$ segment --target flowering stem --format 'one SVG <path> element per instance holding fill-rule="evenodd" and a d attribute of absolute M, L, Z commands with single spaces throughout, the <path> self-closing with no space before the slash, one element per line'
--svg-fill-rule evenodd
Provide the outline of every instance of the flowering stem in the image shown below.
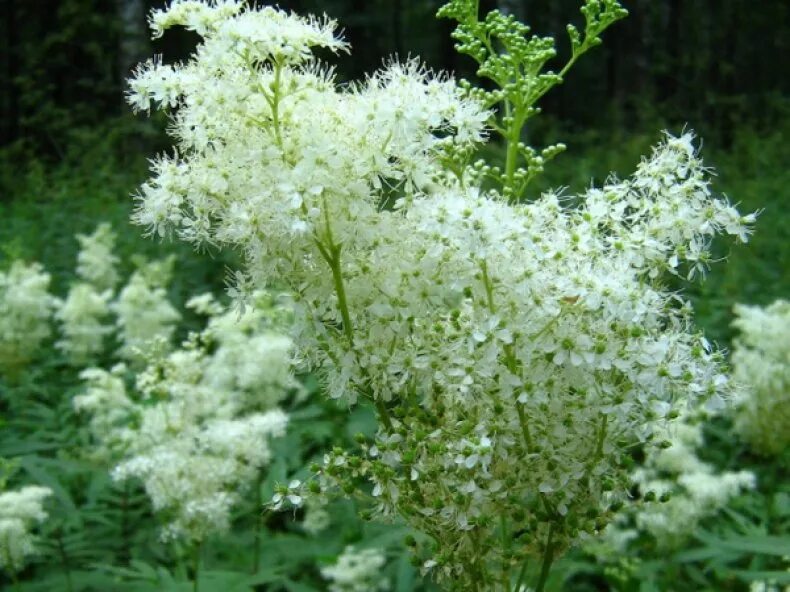
<path fill-rule="evenodd" d="M 514 589 L 513 587 L 513 592 L 521 592 L 521 588 L 527 571 L 528 563 L 528 558 L 525 558 L 521 567 Z"/>
<path fill-rule="evenodd" d="M 272 120 L 275 136 L 275 140 L 279 148 L 283 149 L 283 144 L 280 126 L 279 112 L 280 94 L 280 89 L 282 66 L 279 62 L 275 61 L 274 66 L 274 81 L 272 85 L 272 96 L 271 100 Z"/>
<path fill-rule="evenodd" d="M 527 448 L 528 453 L 533 451 L 533 445 L 525 413 L 521 404 L 517 403 L 516 407 L 519 419 L 519 421 Z"/>
<path fill-rule="evenodd" d="M 503 184 L 503 192 L 508 196 L 511 203 L 516 201 L 519 196 L 515 190 L 515 172 L 517 167 L 518 153 L 518 146 L 525 121 L 521 109 L 517 108 L 515 112 L 510 117 L 510 125 L 507 130 L 506 139 L 507 144 L 506 153 L 505 173 Z M 508 111 L 510 111 L 509 106 L 508 102 Z"/>
<path fill-rule="evenodd" d="M 349 347 L 353 347 L 353 327 L 348 306 L 346 293 L 340 263 L 340 246 L 331 248 L 331 258 L 328 262 L 332 273 L 335 291 L 338 299 L 338 303 L 343 325 L 343 330 L 349 342 Z"/>
<path fill-rule="evenodd" d="M 548 578 L 555 551 L 553 538 L 554 532 L 554 522 L 550 523 L 550 524 L 540 572 L 538 581 L 535 587 L 535 592 L 543 592 Z"/>
<path fill-rule="evenodd" d="M 343 327 L 343 331 L 348 341 L 349 348 L 353 350 L 353 325 L 351 319 L 341 266 L 341 245 L 335 244 L 326 208 L 326 201 L 324 201 L 324 208 L 328 247 L 316 238 L 315 242 L 319 251 L 329 266 L 332 274 L 335 292 L 338 299 L 338 306 L 341 316 Z M 375 399 L 371 393 L 370 398 L 373 399 L 380 418 L 389 432 L 392 432 L 393 428 L 388 411 L 383 401 Z"/>
<path fill-rule="evenodd" d="M 608 415 L 602 414 L 601 423 L 598 441 L 596 449 L 596 460 L 600 460 L 603 456 L 603 448 L 607 430 L 608 419 Z"/>
<path fill-rule="evenodd" d="M 487 261 L 483 260 L 480 264 L 484 285 L 486 291 L 488 307 L 492 313 L 496 312 L 495 302 L 493 296 L 493 286 L 488 273 Z"/>

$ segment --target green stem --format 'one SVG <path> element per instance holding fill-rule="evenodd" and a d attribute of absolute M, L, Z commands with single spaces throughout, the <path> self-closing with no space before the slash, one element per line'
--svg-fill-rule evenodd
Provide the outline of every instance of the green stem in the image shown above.
<path fill-rule="evenodd" d="M 549 527 L 549 532 L 547 537 L 547 541 L 543 556 L 539 578 L 535 588 L 535 592 L 543 592 L 546 584 L 554 557 L 554 553 L 555 551 L 553 538 L 554 530 L 554 523 L 552 522 Z"/>
<path fill-rule="evenodd" d="M 528 564 L 528 560 L 526 557 L 524 560 L 517 579 L 515 587 L 513 588 L 513 592 L 520 592 L 526 575 Z"/>
<path fill-rule="evenodd" d="M 194 545 L 193 552 L 193 588 L 192 586 L 193 592 L 199 592 L 199 581 L 200 561 L 200 557 L 202 542 L 199 542 Z"/>
<path fill-rule="evenodd" d="M 380 399 L 376 399 L 375 404 L 380 417 L 383 422 L 384 422 L 385 426 L 390 433 L 393 431 L 393 426 L 390 418 L 389 413 L 384 402 Z"/>
<path fill-rule="evenodd" d="M 522 432 L 528 452 L 532 452 L 534 450 L 530 432 L 528 424 L 525 413 L 523 407 L 520 403 L 516 402 L 516 407 Z"/>
<path fill-rule="evenodd" d="M 349 347 L 353 348 L 353 327 L 348 306 L 347 298 L 342 273 L 340 259 L 340 248 L 336 247 L 332 249 L 332 255 L 329 263 L 333 278 L 334 287 L 338 300 L 338 305 L 340 312 L 343 325 L 343 330 L 349 343 Z"/>
<path fill-rule="evenodd" d="M 602 414 L 601 423 L 599 430 L 599 436 L 598 441 L 596 447 L 596 452 L 595 457 L 596 461 L 599 460 L 603 457 L 603 452 L 604 442 L 606 437 L 608 421 L 608 415 Z"/>
<path fill-rule="evenodd" d="M 483 280 L 484 285 L 486 292 L 487 298 L 487 302 L 489 309 L 492 314 L 496 312 L 495 302 L 494 301 L 493 286 L 488 273 L 487 261 L 483 260 L 480 264 Z"/>
<path fill-rule="evenodd" d="M 515 190 L 515 172 L 517 167 L 518 151 L 518 144 L 521 138 L 521 133 L 523 125 L 523 119 L 518 111 L 513 118 L 506 137 L 507 143 L 505 170 L 503 186 L 503 192 L 511 191 L 510 202 L 516 201 L 517 197 Z"/>
<path fill-rule="evenodd" d="M 272 88 L 271 111 L 272 109 L 272 120 L 276 143 L 281 150 L 283 149 L 283 143 L 280 126 L 279 107 L 281 98 L 280 93 L 281 76 L 282 72 L 282 66 L 279 62 L 275 62 L 274 67 L 274 80 Z"/>

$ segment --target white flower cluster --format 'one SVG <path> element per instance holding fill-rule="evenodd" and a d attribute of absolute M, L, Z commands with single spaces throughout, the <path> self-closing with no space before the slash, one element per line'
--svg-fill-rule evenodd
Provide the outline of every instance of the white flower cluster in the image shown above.
<path fill-rule="evenodd" d="M 651 536 L 659 549 L 677 548 L 692 534 L 701 520 L 714 514 L 738 494 L 755 487 L 755 475 L 749 471 L 715 473 L 715 468 L 699 459 L 696 451 L 703 446 L 702 423 L 685 420 L 669 427 L 659 434 L 667 443 L 665 448 L 649 450 L 644 462 L 634 472 L 632 477 L 646 503 L 635 504 L 631 510 L 620 514 L 614 523 L 608 526 L 603 539 L 605 547 L 618 553 L 625 550 L 629 542 L 643 532 Z"/>
<path fill-rule="evenodd" d="M 732 324 L 742 332 L 736 340 L 732 356 L 735 377 L 744 387 L 735 412 L 735 428 L 756 452 L 774 456 L 784 454 L 790 447 L 790 301 L 779 300 L 766 307 L 738 305 L 734 309 L 738 318 Z"/>
<path fill-rule="evenodd" d="M 91 235 L 77 235 L 81 247 L 77 260 L 77 274 L 79 281 L 72 284 L 65 300 L 59 303 L 56 315 L 59 321 L 62 336 L 56 345 L 74 365 L 83 365 L 108 350 L 107 337 L 116 333 L 121 345 L 118 355 L 129 362 L 139 363 L 142 350 L 154 340 L 169 342 L 175 330 L 175 325 L 181 316 L 168 300 L 166 287 L 169 281 L 174 261 L 172 257 L 157 261 L 137 261 L 138 268 L 130 277 L 127 283 L 116 293 L 115 289 L 120 278 L 117 269 L 119 259 L 114 253 L 115 236 L 109 224 L 101 223 Z M 115 314 L 114 322 L 108 318 Z"/>
<path fill-rule="evenodd" d="M 360 395 L 376 403 L 382 427 L 375 442 L 358 455 L 328 454 L 320 483 L 348 488 L 372 479 L 381 513 L 401 515 L 436 542 L 429 565 L 450 579 L 472 574 L 478 582 L 500 580 L 496 572 L 521 562 L 526 555 L 560 553 L 584 531 L 598 532 L 610 518 L 609 499 L 625 496 L 629 476 L 622 459 L 627 445 L 652 438 L 656 427 L 705 400 L 714 405 L 731 390 L 717 354 L 691 329 L 690 306 L 661 286 L 661 275 L 688 266 L 688 276 L 707 268 L 710 237 L 722 232 L 746 239 L 751 220 L 712 195 L 691 135 L 666 138 L 631 178 L 588 191 L 572 206 L 551 193 L 525 206 L 480 188 L 465 156 L 484 138 L 488 112 L 449 79 L 433 77 L 414 64 L 394 64 L 357 86 L 339 90 L 327 68 L 304 58 L 313 46 L 331 46 L 318 23 L 266 8 L 219 15 L 220 5 L 204 4 L 215 17 L 193 59 L 183 66 L 147 66 L 132 82 L 131 104 L 148 109 L 152 100 L 173 109 L 177 152 L 153 164 L 154 177 L 142 187 L 135 219 L 160 235 L 172 231 L 187 241 L 234 246 L 246 256 L 249 285 L 285 282 L 296 294 L 301 357 L 325 376 L 329 395 L 353 403 Z M 252 18 L 283 29 L 291 48 L 285 53 L 257 49 L 258 36 L 241 25 Z M 160 15 L 169 25 L 189 23 Z"/>
<path fill-rule="evenodd" d="M 86 391 L 74 399 L 76 409 L 91 413 L 91 428 L 99 446 L 100 455 L 118 462 L 112 473 L 116 480 L 141 479 L 155 511 L 160 512 L 166 524 L 162 536 L 196 542 L 228 529 L 233 506 L 242 491 L 254 482 L 271 457 L 270 439 L 284 434 L 288 416 L 275 405 L 299 387 L 290 372 L 291 343 L 275 331 L 273 318 L 281 314 L 275 307 L 267 308 L 262 294 L 256 308 L 241 316 L 219 305 L 208 295 L 191 300 L 192 307 L 212 315 L 206 330 L 173 352 L 150 356 L 146 369 L 137 375 L 135 388 L 128 388 L 124 379 L 125 369 L 122 365 L 109 372 L 94 367 L 81 373 L 87 385 Z M 223 369 L 230 359 L 236 364 L 228 370 Z M 254 369 L 250 359 L 258 360 Z"/>
<path fill-rule="evenodd" d="M 116 323 L 122 345 L 118 355 L 134 363 L 139 361 L 146 346 L 156 339 L 167 342 L 172 338 L 181 315 L 168 300 L 166 286 L 170 278 L 174 258 L 148 263 L 133 273 L 125 286 L 111 305 L 111 309 L 117 317 Z"/>
<path fill-rule="evenodd" d="M 21 261 L 14 261 L 6 271 L 0 270 L 0 371 L 6 371 L 12 374 L 27 363 L 37 352 L 43 341 L 51 335 L 50 319 L 57 302 L 56 298 L 49 293 L 50 277 L 38 263 L 26 264 Z"/>
<path fill-rule="evenodd" d="M 390 589 L 389 582 L 381 573 L 381 568 L 386 564 L 386 559 L 381 550 L 371 548 L 358 550 L 349 545 L 338 558 L 335 564 L 322 568 L 321 573 L 324 578 L 330 581 L 329 592 L 382 592 Z"/>
<path fill-rule="evenodd" d="M 50 276 L 39 263 L 28 264 L 14 260 L 7 271 L 0 271 L 0 368 L 12 374 L 26 365 L 53 331 L 50 322 L 53 313 L 59 324 L 60 337 L 55 344 L 72 364 L 83 365 L 108 350 L 107 338 L 116 332 L 121 345 L 118 355 L 131 362 L 139 361 L 140 351 L 155 339 L 170 341 L 180 315 L 168 301 L 166 287 L 174 260 L 170 259 L 150 262 L 139 261 L 137 270 L 119 292 L 114 291 L 120 277 L 117 270 L 118 258 L 113 252 L 115 236 L 108 224 L 102 223 L 91 235 L 77 235 L 81 248 L 78 256 L 76 274 L 79 280 L 72 283 L 64 301 L 49 294 Z M 116 315 L 115 322 L 110 320 L 111 313 Z"/>
<path fill-rule="evenodd" d="M 77 239 L 80 245 L 77 261 L 77 275 L 85 282 L 90 284 L 98 291 L 113 290 L 119 281 L 119 276 L 117 268 L 120 260 L 114 252 L 116 237 L 110 224 L 105 222 L 99 224 L 93 233 L 89 235 L 77 235 Z"/>
<path fill-rule="evenodd" d="M 105 322 L 110 312 L 110 302 L 114 295 L 113 291 L 119 279 L 117 270 L 118 258 L 114 253 L 115 235 L 108 223 L 101 223 L 91 235 L 76 235 L 81 247 L 78 255 L 76 272 L 81 281 L 72 284 L 65 300 L 59 306 L 55 317 L 60 321 L 62 337 L 56 344 L 73 363 L 82 364 L 104 351 L 106 337 L 113 332 L 113 327 Z"/>
<path fill-rule="evenodd" d="M 43 509 L 43 501 L 53 493 L 49 488 L 37 486 L 26 486 L 18 490 L 0 492 L 0 568 L 12 574 L 21 570 L 24 565 L 25 559 L 36 552 L 34 536 L 32 530 L 37 523 L 41 523 L 47 518 L 47 514 Z"/>

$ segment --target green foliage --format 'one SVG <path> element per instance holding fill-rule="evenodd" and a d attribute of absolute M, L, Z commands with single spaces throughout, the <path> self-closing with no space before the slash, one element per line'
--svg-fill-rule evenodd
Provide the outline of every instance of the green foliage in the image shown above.
<path fill-rule="evenodd" d="M 464 88 L 488 108 L 499 107 L 499 115 L 491 118 L 490 125 L 506 143 L 505 169 L 484 167 L 481 173 L 488 175 L 501 185 L 503 195 L 514 202 L 521 198 L 530 182 L 544 170 L 544 164 L 555 157 L 565 149 L 563 144 L 555 144 L 538 151 L 522 142 L 522 134 L 527 121 L 541 112 L 536 103 L 554 87 L 563 82 L 564 77 L 580 57 L 590 49 L 602 43 L 600 36 L 605 29 L 628 14 L 617 0 L 586 0 L 581 10 L 585 20 L 583 34 L 571 23 L 567 27 L 572 49 L 570 57 L 559 73 L 544 68 L 557 54 L 553 37 L 530 36 L 530 27 L 520 22 L 512 15 L 503 14 L 497 10 L 489 12 L 483 20 L 479 20 L 479 0 L 453 0 L 439 10 L 438 16 L 455 20 L 459 23 L 453 34 L 458 52 L 472 57 L 478 64 L 477 76 L 493 81 L 498 89 L 490 91 L 464 83 Z"/>

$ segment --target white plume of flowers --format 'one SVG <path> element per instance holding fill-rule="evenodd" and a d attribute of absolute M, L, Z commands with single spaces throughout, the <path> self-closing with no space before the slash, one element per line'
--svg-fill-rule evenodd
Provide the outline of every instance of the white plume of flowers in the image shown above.
<path fill-rule="evenodd" d="M 103 351 L 105 337 L 113 332 L 113 327 L 103 321 L 110 315 L 110 301 L 112 297 L 112 291 L 98 292 L 92 285 L 85 283 L 78 283 L 71 286 L 67 297 L 59 306 L 56 313 L 60 326 L 62 336 L 56 345 L 74 364 L 84 364 Z"/>
<path fill-rule="evenodd" d="M 103 351 L 105 338 L 113 332 L 113 327 L 105 322 L 110 312 L 110 302 L 114 296 L 113 291 L 119 279 L 117 268 L 119 259 L 113 252 L 116 237 L 109 223 L 101 223 L 91 235 L 76 235 L 81 248 L 78 254 L 76 274 L 82 281 L 72 284 L 65 300 L 59 304 L 56 316 L 60 323 L 62 336 L 56 345 L 75 364 L 84 364 Z"/>
<path fill-rule="evenodd" d="M 735 413 L 735 428 L 742 438 L 758 453 L 773 456 L 783 455 L 790 447 L 790 301 L 778 300 L 767 307 L 736 305 L 735 310 L 737 317 L 733 325 L 740 330 L 732 355 L 735 379 L 743 385 L 742 395 L 737 402 Z"/>
<path fill-rule="evenodd" d="M 169 279 L 174 260 L 170 258 L 162 261 L 149 262 L 133 273 L 126 284 L 120 291 L 117 298 L 111 305 L 111 309 L 117 317 L 116 323 L 122 345 L 118 355 L 129 361 L 139 361 L 142 350 L 153 341 L 170 342 L 181 316 L 168 299 L 165 287 Z"/>
<path fill-rule="evenodd" d="M 17 259 L 4 271 L 0 270 L 0 369 L 13 373 L 35 356 L 43 341 L 51 335 L 50 320 L 58 300 L 48 292 L 51 278 L 39 263 L 27 264 Z"/>
<path fill-rule="evenodd" d="M 515 204 L 481 187 L 467 157 L 484 138 L 490 113 L 450 78 L 433 76 L 414 62 L 391 65 L 358 85 L 338 89 L 330 70 L 308 57 L 312 47 L 345 48 L 325 37 L 327 24 L 267 9 L 243 9 L 202 29 L 203 41 L 190 62 L 177 66 L 146 66 L 132 82 L 131 104 L 140 109 L 172 108 L 177 152 L 153 163 L 153 178 L 141 188 L 135 220 L 157 234 L 175 233 L 186 241 L 237 248 L 247 260 L 237 292 L 242 295 L 252 287 L 284 282 L 295 293 L 299 357 L 325 377 L 328 394 L 353 404 L 360 396 L 375 403 L 381 424 L 375 443 L 365 443 L 360 454 L 333 451 L 309 488 L 353 490 L 372 480 L 379 514 L 398 514 L 435 541 L 427 566 L 448 580 L 501 581 L 500 573 L 535 555 L 552 556 L 606 525 L 628 488 L 627 448 L 635 441 L 650 441 L 661 426 L 703 402 L 716 408 L 732 392 L 719 355 L 692 328 L 690 306 L 660 283 L 666 271 L 691 277 L 707 270 L 709 240 L 720 232 L 746 240 L 753 216 L 744 217 L 710 192 L 707 173 L 689 135 L 665 138 L 630 178 L 587 191 L 571 206 L 550 192 L 530 204 Z M 249 20 L 275 30 L 272 49 L 244 24 Z M 290 489 L 277 500 L 303 500 L 302 493 Z"/>
<path fill-rule="evenodd" d="M 289 417 L 275 405 L 301 388 L 290 371 L 292 344 L 281 333 L 291 314 L 265 294 L 255 294 L 256 306 L 240 316 L 206 295 L 191 299 L 190 306 L 210 316 L 207 329 L 172 352 L 155 344 L 148 350 L 147 367 L 136 375 L 134 387 L 125 384 L 126 367 L 118 366 L 109 372 L 94 368 L 82 372 L 87 389 L 73 401 L 77 409 L 91 414 L 91 429 L 98 445 L 97 455 L 117 463 L 112 473 L 116 480 L 139 479 L 164 522 L 163 537 L 197 543 L 230 527 L 231 510 L 242 492 L 249 488 L 271 459 L 270 439 L 283 435 Z M 244 370 L 248 358 L 240 360 L 232 373 L 214 374 L 232 356 L 259 356 L 257 368 Z"/>
<path fill-rule="evenodd" d="M 38 486 L 26 486 L 16 490 L 10 490 L 0 493 L 0 568 L 9 573 L 13 574 L 23 569 L 27 557 L 36 554 L 35 537 L 32 531 L 36 524 L 43 522 L 48 517 L 43 508 L 44 500 L 53 493 L 49 488 Z"/>
<path fill-rule="evenodd" d="M 292 375 L 292 340 L 283 333 L 283 328 L 291 323 L 291 312 L 286 308 L 276 306 L 269 294 L 257 293 L 253 298 L 254 306 L 246 308 L 243 314 L 219 305 L 209 293 L 192 299 L 186 305 L 197 312 L 210 315 L 204 335 L 215 345 L 212 355 L 206 359 L 203 375 L 206 385 L 219 391 L 236 391 L 253 393 L 258 404 L 267 407 L 274 407 L 291 391 L 300 387 Z"/>
<path fill-rule="evenodd" d="M 641 466 L 633 472 L 632 478 L 646 502 L 633 505 L 630 510 L 619 515 L 614 523 L 608 526 L 600 550 L 620 553 L 625 551 L 629 542 L 641 533 L 649 534 L 660 550 L 677 548 L 690 537 L 701 520 L 714 515 L 734 497 L 755 487 L 756 479 L 751 470 L 716 472 L 713 466 L 699 459 L 697 452 L 704 444 L 701 422 L 685 419 L 656 433 L 666 442 L 662 448 L 650 450 Z M 590 547 L 595 553 L 596 547 L 594 542 Z"/>
<path fill-rule="evenodd" d="M 119 260 L 114 251 L 116 236 L 109 223 L 105 222 L 98 225 L 94 232 L 89 235 L 78 234 L 77 239 L 80 245 L 77 262 L 77 275 L 86 283 L 90 284 L 99 292 L 112 291 L 116 286 L 119 280 L 119 276 L 117 268 Z"/>
<path fill-rule="evenodd" d="M 125 379 L 127 368 L 124 364 L 118 364 L 109 371 L 94 367 L 83 370 L 79 375 L 86 386 L 84 391 L 73 398 L 73 406 L 78 413 L 90 413 L 90 430 L 94 438 L 95 446 L 90 455 L 100 461 L 109 462 L 116 459 L 126 451 L 137 434 L 131 427 L 139 412 L 138 405 L 127 390 Z"/>
<path fill-rule="evenodd" d="M 329 587 L 329 592 L 383 592 L 390 589 L 389 581 L 381 573 L 381 568 L 386 564 L 386 558 L 381 550 L 372 548 L 362 549 L 357 549 L 352 546 L 347 546 L 334 564 L 321 569 L 322 576 L 330 582 Z"/>

